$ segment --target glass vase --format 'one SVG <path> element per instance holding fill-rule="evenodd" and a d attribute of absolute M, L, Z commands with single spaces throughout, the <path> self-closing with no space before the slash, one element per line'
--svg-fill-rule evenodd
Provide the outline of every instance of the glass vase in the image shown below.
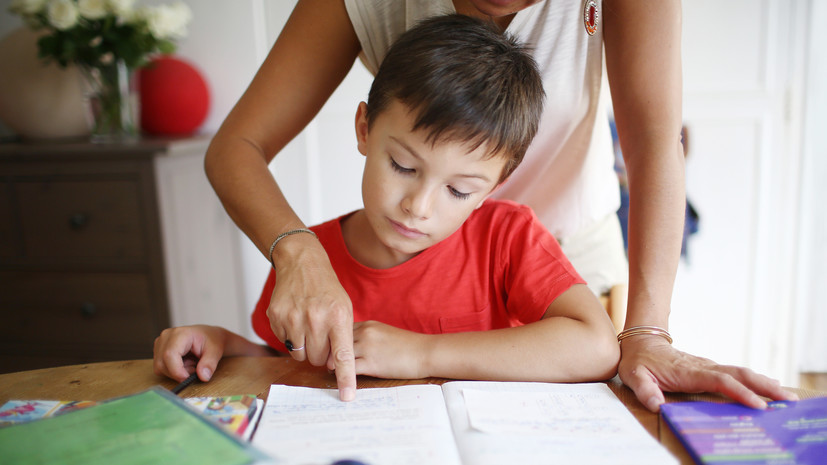
<path fill-rule="evenodd" d="M 139 135 L 138 126 L 140 119 L 140 102 L 137 83 L 137 74 L 121 60 L 113 60 L 111 64 L 93 67 L 87 66 L 79 66 L 84 82 L 84 97 L 87 108 L 87 114 L 91 129 L 91 141 L 95 143 L 127 143 L 137 141 Z"/>

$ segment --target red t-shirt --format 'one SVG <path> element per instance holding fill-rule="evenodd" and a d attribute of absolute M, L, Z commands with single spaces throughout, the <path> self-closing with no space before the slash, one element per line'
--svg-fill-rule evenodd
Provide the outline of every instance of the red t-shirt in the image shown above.
<path fill-rule="evenodd" d="M 530 208 L 508 201 L 488 200 L 472 214 L 455 233 L 400 265 L 387 269 L 373 269 L 360 264 L 349 254 L 342 234 L 341 221 L 349 215 L 312 227 L 326 251 L 340 282 L 352 301 L 355 321 L 375 320 L 403 329 L 430 334 L 488 330 L 516 326 L 540 320 L 549 305 L 560 295 L 574 284 L 584 282 L 564 256 L 557 241 L 539 222 Z M 266 314 L 275 284 L 275 273 L 271 270 L 252 317 L 254 331 L 273 348 L 286 352 L 284 346 L 273 334 Z"/>

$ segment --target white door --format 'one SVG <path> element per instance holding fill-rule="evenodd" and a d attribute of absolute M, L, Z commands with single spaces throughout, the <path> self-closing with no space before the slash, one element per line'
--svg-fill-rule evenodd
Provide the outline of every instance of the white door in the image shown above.
<path fill-rule="evenodd" d="M 701 215 L 700 232 L 690 240 L 687 260 L 681 262 L 674 294 L 670 325 L 678 348 L 725 363 L 743 365 L 781 380 L 786 385 L 797 384 L 794 348 L 797 238 L 799 233 L 799 179 L 801 175 L 801 131 L 809 5 L 810 1 L 740 0 L 722 2 L 714 0 L 688 0 L 684 2 L 683 36 L 684 120 L 689 129 L 689 150 L 687 162 L 687 194 Z"/>

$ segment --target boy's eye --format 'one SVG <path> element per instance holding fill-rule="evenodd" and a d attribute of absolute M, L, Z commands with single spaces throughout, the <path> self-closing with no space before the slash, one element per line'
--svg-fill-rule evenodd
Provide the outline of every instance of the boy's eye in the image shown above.
<path fill-rule="evenodd" d="M 415 170 L 410 168 L 406 168 L 400 165 L 392 158 L 390 158 L 391 165 L 394 170 L 401 173 L 405 174 L 409 174 L 414 172 Z"/>
<path fill-rule="evenodd" d="M 458 199 L 463 200 L 469 198 L 471 194 L 469 193 L 465 193 L 461 192 L 450 186 L 448 186 L 449 192 L 450 190 L 451 195 Z"/>

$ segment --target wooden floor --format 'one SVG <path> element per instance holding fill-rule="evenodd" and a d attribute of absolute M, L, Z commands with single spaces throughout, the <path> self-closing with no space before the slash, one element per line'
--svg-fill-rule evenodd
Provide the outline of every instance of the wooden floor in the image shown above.
<path fill-rule="evenodd" d="M 801 373 L 800 378 L 800 388 L 805 389 L 819 390 L 823 391 L 827 391 L 827 373 Z"/>

